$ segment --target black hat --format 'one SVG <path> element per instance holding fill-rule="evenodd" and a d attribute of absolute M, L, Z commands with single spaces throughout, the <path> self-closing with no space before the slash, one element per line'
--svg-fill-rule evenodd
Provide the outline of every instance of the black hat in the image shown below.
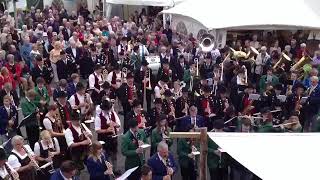
<path fill-rule="evenodd" d="M 67 53 L 63 50 L 61 50 L 60 53 L 60 55 L 65 55 Z"/>
<path fill-rule="evenodd" d="M 204 86 L 203 88 L 203 92 L 211 92 L 211 90 L 210 86 Z"/>
<path fill-rule="evenodd" d="M 305 90 L 306 90 L 306 87 L 301 83 L 300 82 L 296 83 L 293 87 L 293 89 L 297 90 L 295 89 L 300 88 L 301 88 Z"/>
<path fill-rule="evenodd" d="M 183 87 L 182 89 L 182 93 L 186 92 L 187 94 L 189 91 L 187 87 Z"/>
<path fill-rule="evenodd" d="M 41 56 L 39 55 L 35 57 L 35 60 L 38 61 L 42 61 L 43 60 Z"/>
<path fill-rule="evenodd" d="M 133 79 L 134 77 L 132 73 L 128 73 L 126 78 L 129 79 Z"/>
<path fill-rule="evenodd" d="M 155 98 L 154 103 L 155 104 L 162 104 L 162 99 L 160 98 Z"/>
<path fill-rule="evenodd" d="M 227 92 L 227 89 L 223 86 L 219 86 L 218 88 L 218 92 L 221 94 L 223 94 Z"/>
<path fill-rule="evenodd" d="M 160 80 L 167 83 L 168 81 L 169 83 L 169 77 L 165 75 L 162 75 Z"/>
<path fill-rule="evenodd" d="M 117 62 L 114 66 L 114 70 L 120 70 L 120 66 Z"/>
<path fill-rule="evenodd" d="M 158 117 L 158 121 L 166 120 L 167 118 L 168 117 L 164 114 L 160 114 L 159 119 Z"/>
<path fill-rule="evenodd" d="M 6 153 L 4 149 L 1 147 L 0 150 L 0 160 L 6 160 L 7 156 L 6 158 Z"/>
<path fill-rule="evenodd" d="M 111 87 L 109 82 L 106 81 L 101 85 L 102 89 L 110 89 Z"/>
<path fill-rule="evenodd" d="M 134 128 L 138 126 L 138 122 L 136 120 L 132 119 L 130 121 L 129 119 L 128 126 L 130 128 Z"/>
<path fill-rule="evenodd" d="M 132 103 L 132 107 L 136 107 L 142 104 L 141 103 L 138 99 L 135 99 Z"/>
<path fill-rule="evenodd" d="M 149 64 L 146 60 L 142 60 L 141 65 L 144 66 L 148 66 Z"/>
<path fill-rule="evenodd" d="M 81 113 L 80 110 L 76 109 L 73 109 L 71 114 L 72 118 L 71 120 L 74 121 L 80 121 L 81 117 Z"/>
<path fill-rule="evenodd" d="M 82 84 L 84 83 L 78 82 L 76 86 L 76 91 L 79 91 L 85 89 L 85 86 Z"/>
<path fill-rule="evenodd" d="M 102 101 L 100 107 L 102 110 L 107 111 L 111 109 L 112 108 L 112 104 L 108 99 L 107 101 L 106 99 Z"/>
<path fill-rule="evenodd" d="M 166 58 L 164 58 L 162 62 L 162 64 L 169 64 L 169 60 Z"/>
<path fill-rule="evenodd" d="M 260 112 L 262 114 L 270 113 L 271 112 L 269 107 L 265 107 L 261 109 Z"/>
<path fill-rule="evenodd" d="M 166 97 L 168 97 L 172 96 L 172 91 L 171 93 L 170 89 L 166 89 L 164 93 L 165 98 Z"/>
<path fill-rule="evenodd" d="M 209 52 L 210 53 L 206 53 L 205 58 L 207 59 L 211 59 L 212 57 L 211 53 Z"/>
<path fill-rule="evenodd" d="M 225 125 L 224 126 L 224 121 L 222 119 L 218 119 L 214 121 L 213 124 L 213 128 L 216 129 L 223 129 Z"/>
<path fill-rule="evenodd" d="M 57 96 L 57 98 L 66 98 L 67 97 L 67 93 L 64 91 L 58 91 Z"/>
<path fill-rule="evenodd" d="M 283 88 L 282 84 L 277 84 L 274 86 L 275 90 L 283 90 Z"/>
<path fill-rule="evenodd" d="M 184 55 L 181 54 L 179 57 L 179 59 L 184 59 Z"/>
<path fill-rule="evenodd" d="M 98 64 L 97 64 L 94 66 L 94 70 L 97 70 L 102 69 L 102 65 Z"/>

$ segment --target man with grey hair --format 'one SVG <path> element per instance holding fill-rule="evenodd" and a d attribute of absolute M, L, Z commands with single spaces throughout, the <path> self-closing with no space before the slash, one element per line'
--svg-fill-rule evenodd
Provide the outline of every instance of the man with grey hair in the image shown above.
<path fill-rule="evenodd" d="M 270 56 L 267 52 L 267 50 L 266 46 L 262 46 L 261 49 L 260 53 L 257 56 L 255 63 L 256 66 L 255 71 L 256 78 L 257 82 L 259 81 L 259 77 L 260 77 L 263 71 L 263 67 L 267 62 L 270 58 Z"/>
<path fill-rule="evenodd" d="M 316 129 L 316 125 L 317 115 L 319 111 L 320 107 L 320 92 L 319 79 L 317 76 L 313 76 L 310 78 L 311 84 L 311 85 L 307 90 L 307 95 L 308 97 L 306 107 L 305 109 L 307 110 L 304 126 L 304 130 L 307 131 L 315 130 Z"/>
<path fill-rule="evenodd" d="M 151 167 L 152 171 L 152 179 L 155 180 L 171 180 L 172 177 L 175 172 L 176 172 L 177 168 L 173 155 L 169 152 L 168 147 L 168 145 L 163 141 L 158 144 L 157 149 L 158 153 L 154 154 L 148 161 L 148 165 Z"/>

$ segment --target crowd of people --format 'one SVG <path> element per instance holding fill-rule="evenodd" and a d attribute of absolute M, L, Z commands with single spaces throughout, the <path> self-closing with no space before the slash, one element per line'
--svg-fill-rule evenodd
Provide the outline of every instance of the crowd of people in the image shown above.
<path fill-rule="evenodd" d="M 267 38 L 256 35 L 244 40 L 235 38 L 228 41 L 226 47 L 204 50 L 200 40 L 189 34 L 183 34 L 171 29 L 169 22 L 162 24 L 161 18 L 147 14 L 146 10 L 132 14 L 127 21 L 116 17 L 107 20 L 98 13 L 93 14 L 83 7 L 77 12 L 68 13 L 65 9 L 58 9 L 53 6 L 41 10 L 31 7 L 30 11 L 18 11 L 16 21 L 7 10 L 0 12 L 0 68 L 0 143 L 4 146 L 0 150 L 0 179 L 13 180 L 24 180 L 49 179 L 54 180 L 77 179 L 86 167 L 92 180 L 103 180 L 115 178 L 126 170 L 138 167 L 127 179 L 132 180 L 171 180 L 179 169 L 183 180 L 197 180 L 198 169 L 196 152 L 199 148 L 199 143 L 194 139 L 177 139 L 177 153 L 170 152 L 170 148 L 175 141 L 169 137 L 171 131 L 192 132 L 205 126 L 209 131 L 222 132 L 317 132 L 320 128 L 319 124 L 320 92 L 319 79 L 320 51 L 316 50 L 313 56 L 308 50 L 304 37 L 292 35 L 286 39 L 278 39 L 272 34 Z M 218 180 L 230 178 L 236 180 L 259 179 L 255 175 L 233 159 L 224 155 L 218 145 L 209 138 L 208 147 L 208 166 L 211 180 Z M 125 156 L 125 169 L 120 169 L 117 157 L 118 152 Z M 159 59 L 159 69 L 150 68 L 153 61 L 149 60 L 151 56 Z M 150 144 L 151 158 L 145 159 L 145 144 Z M 26 137 L 22 136 L 20 127 L 26 127 Z M 18 117 L 18 111 L 22 111 L 23 117 Z M 15 29 L 17 22 L 20 29 Z"/>

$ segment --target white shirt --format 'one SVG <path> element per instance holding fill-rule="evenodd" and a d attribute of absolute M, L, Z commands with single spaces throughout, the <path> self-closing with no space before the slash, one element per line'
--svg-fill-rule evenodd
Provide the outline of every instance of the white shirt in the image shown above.
<path fill-rule="evenodd" d="M 116 85 L 118 89 L 121 85 L 121 80 L 122 80 L 121 76 L 122 72 L 121 71 L 118 73 L 116 73 Z M 107 83 L 108 81 L 111 85 L 112 84 L 111 81 L 112 81 L 113 73 L 114 72 L 110 72 L 107 77 Z"/>
<path fill-rule="evenodd" d="M 56 122 L 55 121 L 55 119 L 54 118 L 48 119 L 50 118 L 46 117 L 43 119 L 43 124 L 46 130 L 53 130 L 52 125 L 52 123 Z"/>
<path fill-rule="evenodd" d="M 154 90 L 155 94 L 155 98 L 161 98 L 161 89 L 165 88 L 166 84 L 162 86 L 159 81 L 157 86 L 155 86 Z"/>
<path fill-rule="evenodd" d="M 76 106 L 75 99 L 75 95 L 77 95 L 80 104 L 85 102 L 85 95 L 80 95 L 77 93 L 73 95 L 69 98 L 69 102 L 71 106 L 72 107 Z M 91 98 L 89 94 L 87 92 L 86 94 L 86 99 L 87 97 L 86 102 L 87 102 L 91 104 L 93 103 Z M 86 108 L 84 107 L 81 108 L 81 113 L 84 113 Z"/>
<path fill-rule="evenodd" d="M 101 130 L 101 120 L 100 115 L 101 111 L 103 115 L 107 120 L 107 124 L 111 123 L 112 120 L 109 117 L 111 117 L 112 113 L 114 113 L 116 124 L 120 126 L 117 130 L 119 132 L 121 126 L 121 122 L 119 117 L 115 111 L 113 109 L 110 113 L 109 111 L 109 116 L 106 114 L 105 113 L 105 112 L 101 110 L 101 109 L 99 104 L 96 109 L 96 115 L 94 123 L 96 132 L 97 130 Z"/>
<path fill-rule="evenodd" d="M 49 146 L 45 145 L 43 140 L 40 141 L 42 146 L 43 150 L 48 150 L 46 149 L 52 148 L 56 150 L 54 151 L 60 153 L 60 147 L 57 139 L 54 136 L 53 141 L 54 139 L 54 145 L 51 139 L 50 142 Z M 36 142 L 34 148 L 34 152 L 36 156 L 40 156 L 40 146 L 39 142 Z"/>
<path fill-rule="evenodd" d="M 144 56 L 148 56 L 149 54 L 149 53 L 145 45 L 140 45 L 139 48 L 139 53 L 140 57 Z"/>
<path fill-rule="evenodd" d="M 8 174 L 8 171 L 6 169 L 4 165 L 1 169 L 0 167 L 0 176 L 3 180 Z M 11 173 L 16 172 L 11 166 L 11 165 L 6 162 L 5 164 L 6 164 L 11 171 Z M 12 180 L 11 177 L 10 180 Z"/>
<path fill-rule="evenodd" d="M 20 168 L 21 166 L 21 164 L 18 159 L 15 155 L 11 154 L 8 159 L 8 164 L 13 168 L 16 170 Z M 18 153 L 14 148 L 12 151 L 12 152 L 16 154 L 18 156 L 19 156 L 20 159 L 24 159 L 28 156 L 27 153 L 24 155 L 23 156 Z M 24 145 L 24 146 L 29 154 L 34 155 L 34 153 L 31 149 L 29 145 Z"/>
<path fill-rule="evenodd" d="M 72 50 L 73 55 L 75 58 L 77 54 L 76 49 L 77 48 L 71 48 Z"/>
<path fill-rule="evenodd" d="M 98 79 L 98 83 L 104 81 L 102 79 L 102 75 L 98 75 L 94 72 L 93 74 L 90 74 L 89 79 L 89 88 L 91 89 L 95 89 L 94 84 L 95 86 L 95 77 L 96 75 Z"/>
<path fill-rule="evenodd" d="M 65 137 L 68 147 L 70 147 L 74 142 L 74 138 L 71 130 L 70 129 L 69 127 L 65 132 Z M 81 128 L 79 127 L 77 127 L 73 125 L 73 127 L 79 135 L 79 137 L 82 133 Z M 87 133 L 91 135 L 92 135 L 92 132 L 89 130 Z"/>
<path fill-rule="evenodd" d="M 262 66 L 265 65 L 266 61 L 271 57 L 266 53 L 264 57 L 263 58 L 261 53 L 260 52 L 257 56 L 255 63 L 256 65 L 255 74 L 260 74 L 261 76 L 262 72 Z"/>

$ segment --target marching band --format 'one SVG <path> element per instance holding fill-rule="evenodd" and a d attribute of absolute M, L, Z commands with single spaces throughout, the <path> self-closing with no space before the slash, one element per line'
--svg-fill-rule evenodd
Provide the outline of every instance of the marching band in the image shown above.
<path fill-rule="evenodd" d="M 204 127 L 213 132 L 241 132 L 245 133 L 262 132 L 319 132 L 320 94 L 319 70 L 320 48 L 316 50 L 313 58 L 302 38 L 297 40 L 302 45 L 296 45 L 297 39 L 290 38 L 291 45 L 283 44 L 285 48 L 282 52 L 277 39 L 273 48 L 266 42 L 259 43 L 255 34 L 251 40 L 234 39 L 224 47 L 215 47 L 215 41 L 211 35 L 206 33 L 198 38 L 171 30 L 167 23 L 165 30 L 155 19 L 149 19 L 142 14 L 134 18 L 137 23 L 121 21 L 118 16 L 109 20 L 99 18 L 91 25 L 91 19 L 82 15 L 73 19 L 61 18 L 63 25 L 59 28 L 59 22 L 53 21 L 39 40 L 30 30 L 30 37 L 23 37 L 28 31 L 20 32 L 21 39 L 4 45 L 0 42 L 0 48 L 6 49 L 4 57 L 0 56 L 0 146 L 0 179 L 10 180 L 65 179 L 78 179 L 86 166 L 91 179 L 105 180 L 117 178 L 121 171 L 137 167 L 128 180 L 151 179 L 171 180 L 176 178 L 176 174 L 180 173 L 183 180 L 197 180 L 199 143 L 194 139 L 187 138 L 176 141 L 169 137 L 171 132 L 192 132 Z M 251 180 L 253 175 L 233 159 L 226 157 L 217 144 L 209 139 L 208 146 L 208 166 L 211 179 L 226 180 L 226 174 L 233 178 L 240 174 Z M 122 170 L 118 155 L 125 156 L 125 166 Z M 42 42 L 43 49 L 37 50 L 36 44 L 29 41 Z M 176 148 L 177 143 L 177 159 L 175 159 L 171 151 Z M 24 47 L 21 55 L 15 50 Z M 26 53 L 27 48 L 32 48 L 32 52 Z M 54 19 L 55 9 L 50 16 Z M 179 172 L 175 163 L 179 163 Z"/>

